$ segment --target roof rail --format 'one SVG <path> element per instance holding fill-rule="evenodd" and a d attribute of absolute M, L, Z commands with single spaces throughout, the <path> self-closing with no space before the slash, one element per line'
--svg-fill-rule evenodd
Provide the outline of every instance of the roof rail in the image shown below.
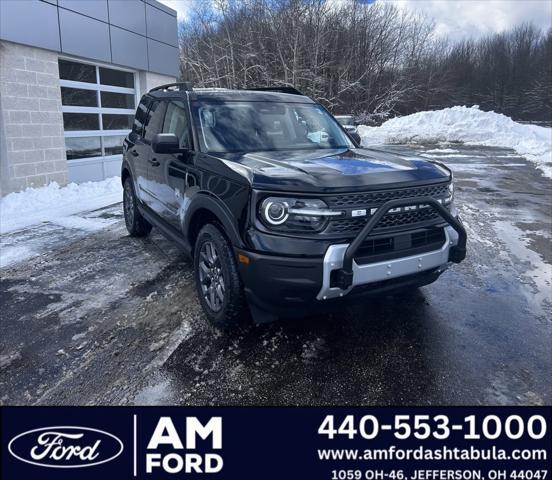
<path fill-rule="evenodd" d="M 246 88 L 243 90 L 262 91 L 284 93 L 290 94 L 299 95 L 303 96 L 304 94 L 295 88 L 294 87 L 282 86 L 276 86 L 274 87 L 256 87 Z"/>
<path fill-rule="evenodd" d="M 149 90 L 149 92 L 152 92 L 162 90 L 167 90 L 171 88 L 176 88 L 180 91 L 192 91 L 192 86 L 191 82 L 175 82 L 177 83 L 173 83 L 161 85 L 156 87 Z"/>

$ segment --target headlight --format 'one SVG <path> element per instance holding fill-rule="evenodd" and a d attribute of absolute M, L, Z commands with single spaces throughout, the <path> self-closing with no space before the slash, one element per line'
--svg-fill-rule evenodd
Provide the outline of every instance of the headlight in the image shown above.
<path fill-rule="evenodd" d="M 343 212 L 330 210 L 322 200 L 314 199 L 299 199 L 289 198 L 269 197 L 262 201 L 259 208 L 259 216 L 264 225 L 273 230 L 288 232 L 314 232 L 321 231 L 327 224 L 329 217 L 343 216 Z"/>
<path fill-rule="evenodd" d="M 286 201 L 272 200 L 268 199 L 271 201 L 264 201 L 262 208 L 262 212 L 267 222 L 271 225 L 279 225 L 285 222 L 289 217 L 289 205 Z"/>

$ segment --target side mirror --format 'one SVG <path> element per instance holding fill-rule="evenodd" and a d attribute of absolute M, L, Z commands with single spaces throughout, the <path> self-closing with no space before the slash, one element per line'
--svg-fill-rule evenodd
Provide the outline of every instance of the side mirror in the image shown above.
<path fill-rule="evenodd" d="M 181 151 L 179 141 L 176 135 L 172 133 L 159 133 L 154 136 L 152 140 L 152 148 L 155 153 L 175 153 Z"/>
<path fill-rule="evenodd" d="M 354 131 L 356 132 L 349 132 L 349 136 L 354 140 L 354 142 L 360 146 L 361 142 L 361 138 L 358 132 Z"/>

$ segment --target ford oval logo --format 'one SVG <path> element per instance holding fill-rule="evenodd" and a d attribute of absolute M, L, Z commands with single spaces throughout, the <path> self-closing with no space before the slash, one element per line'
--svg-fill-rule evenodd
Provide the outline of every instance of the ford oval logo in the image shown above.
<path fill-rule="evenodd" d="M 88 467 L 105 463 L 115 459 L 123 452 L 124 446 L 120 439 L 110 433 L 93 428 L 70 426 L 55 426 L 31 430 L 17 435 L 9 442 L 8 447 L 10 454 L 21 461 L 38 466 L 56 468 L 75 468 Z"/>

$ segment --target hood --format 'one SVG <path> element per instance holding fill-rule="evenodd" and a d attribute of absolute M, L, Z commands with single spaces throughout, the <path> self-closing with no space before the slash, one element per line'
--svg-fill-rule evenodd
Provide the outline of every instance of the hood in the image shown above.
<path fill-rule="evenodd" d="M 218 154 L 217 157 L 229 167 L 241 173 L 248 176 L 253 188 L 268 190 L 307 191 L 320 192 L 365 190 L 371 188 L 377 189 L 392 187 L 396 184 L 412 184 L 444 181 L 450 178 L 450 171 L 441 165 L 413 155 L 402 155 L 384 150 L 369 148 L 353 148 L 355 149 L 269 151 L 240 154 Z"/>

